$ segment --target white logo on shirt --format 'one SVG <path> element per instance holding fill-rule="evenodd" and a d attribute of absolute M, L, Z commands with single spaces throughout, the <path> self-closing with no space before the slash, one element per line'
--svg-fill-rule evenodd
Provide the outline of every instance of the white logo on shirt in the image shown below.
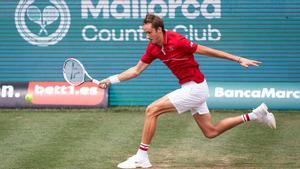
<path fill-rule="evenodd" d="M 192 47 L 193 46 L 193 42 L 190 42 L 190 46 Z"/>

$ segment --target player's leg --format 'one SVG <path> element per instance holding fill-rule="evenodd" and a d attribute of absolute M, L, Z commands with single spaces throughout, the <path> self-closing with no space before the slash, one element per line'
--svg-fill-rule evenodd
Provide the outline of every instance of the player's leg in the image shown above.
<path fill-rule="evenodd" d="M 142 135 L 142 143 L 146 144 L 150 144 L 153 136 L 154 135 L 157 123 L 157 120 L 158 116 L 164 113 L 171 112 L 176 112 L 176 109 L 170 101 L 168 97 L 166 96 L 163 97 L 155 101 L 148 106 L 145 113 L 144 124 Z"/>
<path fill-rule="evenodd" d="M 211 116 L 209 113 L 205 114 L 199 114 L 197 113 L 193 115 L 193 116 L 199 127 L 202 131 L 204 135 L 208 138 L 213 138 L 230 129 L 242 123 L 243 123 L 243 121 L 241 117 L 239 116 L 234 117 L 226 118 L 220 121 L 216 124 L 214 124 L 213 125 Z"/>
<path fill-rule="evenodd" d="M 208 113 L 204 113 L 200 110 L 207 110 L 207 108 L 206 103 L 205 103 L 201 105 L 196 109 L 192 109 L 193 115 L 193 116 L 199 127 L 202 131 L 205 136 L 209 138 L 213 138 L 234 127 L 244 122 L 251 121 L 256 121 L 264 124 L 274 129 L 276 128 L 276 122 L 274 116 L 271 112 L 268 112 L 268 108 L 264 103 L 259 106 L 250 113 L 247 113 L 240 116 L 231 117 L 220 120 L 217 124 L 213 124 L 212 121 L 211 115 Z M 198 108 L 198 112 L 196 114 L 195 112 Z"/>
<path fill-rule="evenodd" d="M 145 113 L 144 124 L 142 135 L 142 141 L 140 145 L 136 154 L 125 161 L 119 164 L 118 165 L 119 168 L 136 168 L 140 167 L 143 168 L 147 168 L 152 166 L 149 160 L 147 151 L 148 151 L 151 141 L 155 133 L 156 128 L 157 124 L 157 119 L 161 114 L 169 112 L 176 111 L 175 107 L 174 107 L 167 96 L 165 96 L 155 101 L 148 106 Z"/>

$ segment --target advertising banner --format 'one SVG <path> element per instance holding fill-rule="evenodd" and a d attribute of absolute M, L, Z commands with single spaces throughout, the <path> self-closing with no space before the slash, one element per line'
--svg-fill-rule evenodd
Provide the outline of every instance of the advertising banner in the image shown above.
<path fill-rule="evenodd" d="M 54 108 L 67 107 L 86 108 L 93 107 L 104 108 L 108 107 L 108 90 L 99 89 L 94 83 L 85 83 L 82 85 L 77 87 L 71 86 L 65 82 L 33 82 L 23 83 L 19 82 L 15 83 L 9 82 L 5 83 L 1 82 L 0 85 L 0 107 L 5 108 Z M 250 109 L 255 107 L 264 102 L 272 109 L 282 109 L 291 110 L 300 109 L 300 83 L 263 83 L 251 82 L 247 83 L 243 82 L 208 82 L 210 93 L 208 101 L 208 105 L 210 109 Z M 156 98 L 148 98 L 150 101 L 158 98 L 159 96 Z M 123 98 L 120 94 L 118 97 Z"/>
<path fill-rule="evenodd" d="M 19 108 L 23 107 L 42 108 L 49 108 L 53 107 L 57 108 L 62 107 L 100 107 L 104 108 L 108 106 L 108 91 L 99 88 L 93 83 L 85 83 L 81 85 L 76 87 L 72 86 L 65 82 L 30 82 L 26 83 L 0 83 L 0 107 L 7 108 Z"/>
<path fill-rule="evenodd" d="M 263 102 L 267 104 L 271 109 L 288 109 L 286 110 L 295 109 L 300 109 L 300 83 L 273 83 L 243 82 L 209 82 L 210 96 L 208 102 L 209 108 L 224 109 L 248 109 L 253 108 L 257 106 Z"/>

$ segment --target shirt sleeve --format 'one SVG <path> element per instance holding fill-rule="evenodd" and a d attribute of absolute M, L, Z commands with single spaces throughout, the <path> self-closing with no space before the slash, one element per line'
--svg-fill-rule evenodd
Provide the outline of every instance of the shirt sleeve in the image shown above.
<path fill-rule="evenodd" d="M 180 36 L 179 38 L 179 42 L 182 48 L 183 51 L 184 49 L 184 51 L 192 54 L 196 52 L 198 44 L 193 42 L 192 42 L 188 39 L 183 36 L 179 35 Z"/>
<path fill-rule="evenodd" d="M 144 54 L 141 58 L 141 61 L 147 64 L 150 64 L 157 58 L 151 54 L 151 47 L 149 43 Z"/>

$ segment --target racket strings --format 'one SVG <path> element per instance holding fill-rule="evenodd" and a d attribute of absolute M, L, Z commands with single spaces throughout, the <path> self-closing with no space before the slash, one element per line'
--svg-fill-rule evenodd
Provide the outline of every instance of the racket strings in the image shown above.
<path fill-rule="evenodd" d="M 68 82 L 72 83 L 70 84 L 78 85 L 84 82 L 85 80 L 85 72 L 81 65 L 75 61 L 73 60 L 69 60 L 65 62 L 64 69 L 64 76 Z"/>

